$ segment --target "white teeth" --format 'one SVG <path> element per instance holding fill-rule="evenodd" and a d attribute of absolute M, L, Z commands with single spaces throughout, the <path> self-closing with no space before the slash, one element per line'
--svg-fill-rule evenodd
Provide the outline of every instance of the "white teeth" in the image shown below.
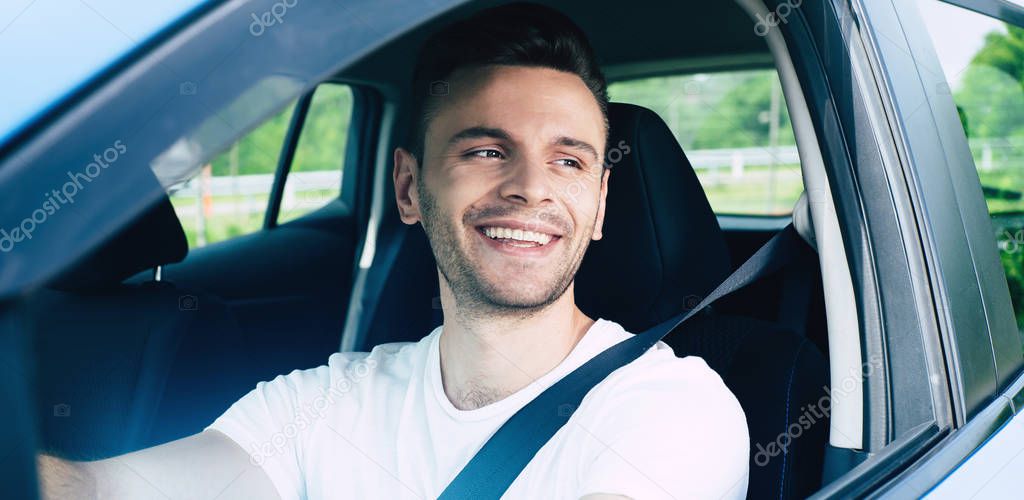
<path fill-rule="evenodd" d="M 499 227 L 485 227 L 484 230 L 485 235 L 493 239 L 510 239 L 520 241 L 527 241 L 536 243 L 540 245 L 545 245 L 551 241 L 552 235 L 536 232 L 518 229 L 503 228 Z"/>

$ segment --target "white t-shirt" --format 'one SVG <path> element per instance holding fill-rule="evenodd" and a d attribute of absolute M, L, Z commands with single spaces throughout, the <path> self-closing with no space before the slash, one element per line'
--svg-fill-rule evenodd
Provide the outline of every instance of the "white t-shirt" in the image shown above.
<path fill-rule="evenodd" d="M 470 411 L 456 409 L 442 390 L 438 345 L 440 326 L 419 342 L 383 344 L 366 353 L 334 353 L 326 366 L 292 372 L 256 386 L 207 428 L 222 432 L 246 450 L 265 471 L 283 499 L 360 498 L 435 499 L 485 442 L 508 418 L 553 383 L 611 345 L 632 336 L 614 321 L 598 320 L 558 366 L 523 389 L 495 403 Z M 677 358 L 666 344 L 660 342 L 641 357 L 613 373 L 590 391 L 568 422 L 541 449 L 506 492 L 505 499 L 576 499 L 591 493 L 622 494 L 636 499 L 743 498 L 748 482 L 749 439 L 743 410 L 721 379 L 700 357 Z"/>

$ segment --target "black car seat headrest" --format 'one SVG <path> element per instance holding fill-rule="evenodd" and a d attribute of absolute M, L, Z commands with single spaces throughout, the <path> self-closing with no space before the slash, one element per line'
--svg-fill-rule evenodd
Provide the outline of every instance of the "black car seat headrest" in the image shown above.
<path fill-rule="evenodd" d="M 692 166 L 665 122 L 653 111 L 636 105 L 611 103 L 609 107 L 610 136 L 606 161 L 611 167 L 602 240 L 591 242 L 575 281 L 576 304 L 588 315 L 616 321 L 632 332 L 638 333 L 696 304 L 731 272 L 731 263 L 724 236 Z"/>
<path fill-rule="evenodd" d="M 188 251 L 188 243 L 182 226 L 167 195 L 162 193 L 153 205 L 141 214 L 129 225 L 58 277 L 50 286 L 56 289 L 67 291 L 95 290 L 117 285 L 139 272 L 183 260 Z"/>

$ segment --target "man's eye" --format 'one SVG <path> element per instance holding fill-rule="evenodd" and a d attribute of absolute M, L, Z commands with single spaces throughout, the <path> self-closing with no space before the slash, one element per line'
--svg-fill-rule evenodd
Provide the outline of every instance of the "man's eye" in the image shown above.
<path fill-rule="evenodd" d="M 579 169 L 583 168 L 579 161 L 567 158 L 563 158 L 565 159 L 560 159 L 555 161 L 562 162 L 567 162 L 562 164 L 564 165 L 573 168 Z"/>
<path fill-rule="evenodd" d="M 485 149 L 483 150 L 478 150 L 469 152 L 464 155 L 466 157 L 493 158 L 502 158 L 503 156 L 501 152 L 497 150 L 491 149 Z"/>

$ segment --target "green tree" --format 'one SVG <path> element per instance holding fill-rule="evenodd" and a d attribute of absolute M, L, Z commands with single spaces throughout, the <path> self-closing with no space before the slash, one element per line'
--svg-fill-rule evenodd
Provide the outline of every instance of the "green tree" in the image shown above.
<path fill-rule="evenodd" d="M 776 73 L 772 71 L 749 72 L 726 93 L 716 105 L 715 110 L 701 126 L 694 142 L 694 147 L 702 149 L 764 146 L 769 145 L 770 116 L 772 85 L 778 85 Z M 780 97 L 779 134 L 778 145 L 791 145 L 795 143 L 789 116 L 784 103 Z"/>
<path fill-rule="evenodd" d="M 1005 33 L 996 31 L 986 35 L 984 44 L 972 59 L 954 96 L 956 101 L 966 118 L 969 128 L 965 127 L 971 137 L 988 138 L 1000 138 L 1024 136 L 1024 29 L 1007 24 Z"/>

